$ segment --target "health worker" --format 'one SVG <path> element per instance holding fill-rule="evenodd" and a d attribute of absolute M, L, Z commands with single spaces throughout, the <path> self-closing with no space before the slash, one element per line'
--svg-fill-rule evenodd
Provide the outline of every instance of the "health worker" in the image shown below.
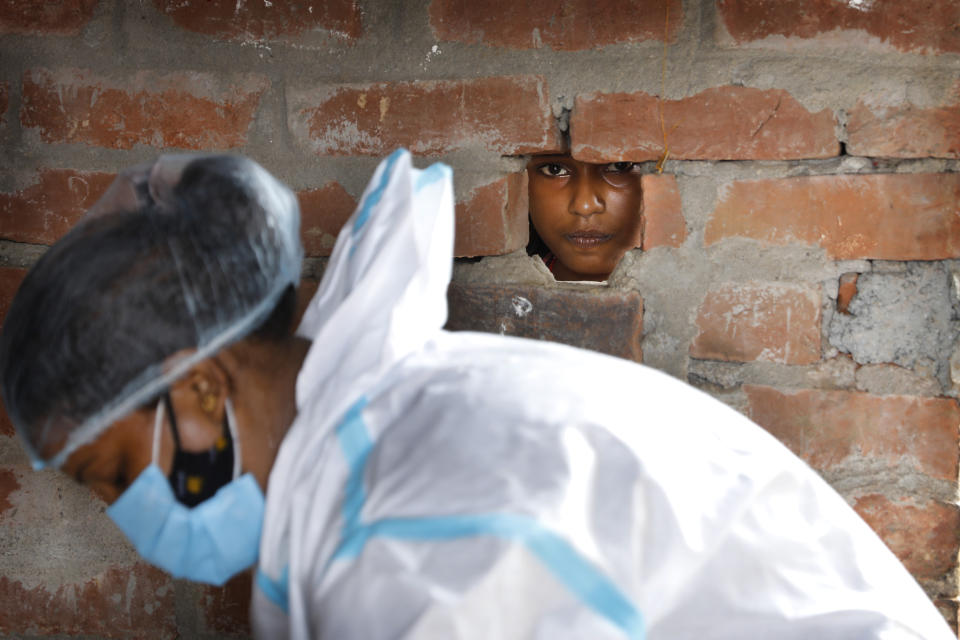
<path fill-rule="evenodd" d="M 217 585 L 244 570 L 253 570 L 252 623 L 257 638 L 357 640 L 439 639 L 536 639 L 951 638 L 947 625 L 907 571 L 837 494 L 770 435 L 718 401 L 666 375 L 633 363 L 556 344 L 443 330 L 453 242 L 452 172 L 440 163 L 417 171 L 406 151 L 397 151 L 381 164 L 338 240 L 319 289 L 296 332 L 290 330 L 302 257 L 295 195 L 250 159 L 227 156 L 168 156 L 124 173 L 82 222 L 47 252 L 28 274 L 11 306 L 0 340 L 3 399 L 35 466 L 59 468 L 104 497 L 111 517 L 144 558 L 175 576 Z"/>

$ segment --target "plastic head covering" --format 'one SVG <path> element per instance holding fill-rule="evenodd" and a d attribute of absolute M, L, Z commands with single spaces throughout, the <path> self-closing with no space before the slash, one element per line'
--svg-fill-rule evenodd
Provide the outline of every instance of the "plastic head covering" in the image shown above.
<path fill-rule="evenodd" d="M 3 396 L 9 414 L 36 467 L 60 466 L 76 448 L 94 440 L 113 422 L 149 402 L 196 363 L 257 329 L 267 319 L 290 286 L 298 284 L 303 253 L 299 238 L 299 211 L 295 195 L 255 162 L 238 156 L 164 155 L 151 164 L 137 166 L 122 173 L 81 222 L 50 249 L 29 272 L 12 303 L 0 337 L 0 360 Z"/>

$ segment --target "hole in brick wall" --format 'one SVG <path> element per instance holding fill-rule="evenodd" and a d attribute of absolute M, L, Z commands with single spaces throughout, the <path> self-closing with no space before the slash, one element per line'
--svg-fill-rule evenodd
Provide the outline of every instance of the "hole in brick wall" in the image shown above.
<path fill-rule="evenodd" d="M 589 163 L 574 159 L 569 153 L 554 151 L 529 157 L 528 164 L 530 242 L 527 248 L 528 255 L 539 256 L 557 281 L 606 281 L 626 252 L 642 245 L 643 234 L 641 165 L 631 162 Z"/>

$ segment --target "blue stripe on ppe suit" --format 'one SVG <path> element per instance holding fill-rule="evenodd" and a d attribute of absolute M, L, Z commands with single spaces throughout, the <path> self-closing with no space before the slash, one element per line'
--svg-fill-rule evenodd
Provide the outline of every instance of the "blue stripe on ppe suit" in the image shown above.
<path fill-rule="evenodd" d="M 617 587 L 563 538 L 542 526 L 531 517 L 508 514 L 485 514 L 406 518 L 387 518 L 364 524 L 359 519 L 367 494 L 364 482 L 364 468 L 370 452 L 375 445 L 363 420 L 362 412 L 368 401 L 362 396 L 347 412 L 336 431 L 341 448 L 350 468 L 343 504 L 344 527 L 341 542 L 331 560 L 356 558 L 361 552 L 368 540 L 377 537 L 425 541 L 449 540 L 475 536 L 495 536 L 522 542 L 553 574 L 566 588 L 586 605 L 620 629 L 632 640 L 641 640 L 645 637 L 642 615 Z"/>

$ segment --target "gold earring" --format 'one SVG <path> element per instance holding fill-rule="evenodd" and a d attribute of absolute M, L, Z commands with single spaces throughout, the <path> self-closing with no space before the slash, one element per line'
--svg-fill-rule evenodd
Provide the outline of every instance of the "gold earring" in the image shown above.
<path fill-rule="evenodd" d="M 208 413 L 213 413 L 216 407 L 216 397 L 212 394 L 207 393 L 203 395 L 201 399 L 201 408 L 204 412 Z"/>

